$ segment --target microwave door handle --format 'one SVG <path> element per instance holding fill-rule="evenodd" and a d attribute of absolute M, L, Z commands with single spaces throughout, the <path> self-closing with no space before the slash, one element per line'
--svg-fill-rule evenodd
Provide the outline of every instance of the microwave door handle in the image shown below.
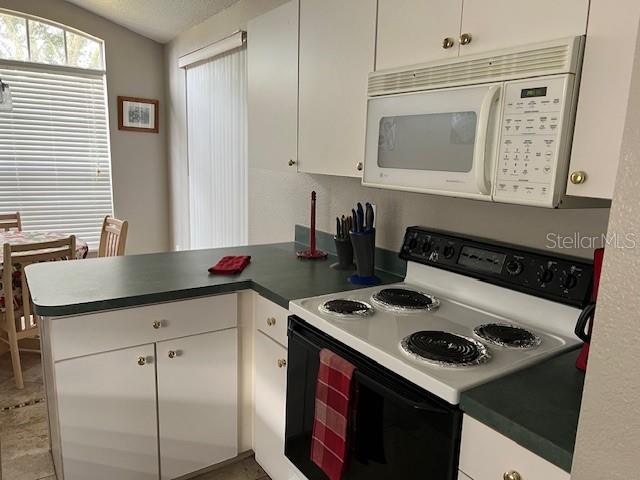
<path fill-rule="evenodd" d="M 473 166 L 475 175 L 476 185 L 480 193 L 485 194 L 490 194 L 490 186 L 487 181 L 485 173 L 486 167 L 486 154 L 488 137 L 489 125 L 491 118 L 491 112 L 493 104 L 500 91 L 501 85 L 492 85 L 489 88 L 483 100 L 480 108 L 475 149 L 473 162 Z"/>

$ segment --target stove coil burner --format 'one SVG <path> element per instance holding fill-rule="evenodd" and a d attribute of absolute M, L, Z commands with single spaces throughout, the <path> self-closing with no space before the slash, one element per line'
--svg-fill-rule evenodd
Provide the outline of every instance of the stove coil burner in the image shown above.
<path fill-rule="evenodd" d="M 345 299 L 333 299 L 325 302 L 319 306 L 319 311 L 323 313 L 344 318 L 356 316 L 367 316 L 373 314 L 373 308 L 367 303 L 360 301 Z"/>
<path fill-rule="evenodd" d="M 433 365 L 445 367 L 465 367 L 478 365 L 490 360 L 490 354 L 486 346 L 474 339 L 442 331 L 418 331 L 404 338 L 400 344 L 403 351 L 413 359 L 428 363 Z"/>
<path fill-rule="evenodd" d="M 429 311 L 437 309 L 441 302 L 434 296 L 421 292 L 413 290 L 401 288 L 387 288 L 374 293 L 371 298 L 373 304 L 381 308 L 392 311 L 401 312 L 410 312 Z"/>
<path fill-rule="evenodd" d="M 491 323 L 478 326 L 474 329 L 475 335 L 484 340 L 495 345 L 511 348 L 527 349 L 536 347 L 541 343 L 541 339 L 531 332 L 523 328 L 514 325 L 497 323 Z"/>

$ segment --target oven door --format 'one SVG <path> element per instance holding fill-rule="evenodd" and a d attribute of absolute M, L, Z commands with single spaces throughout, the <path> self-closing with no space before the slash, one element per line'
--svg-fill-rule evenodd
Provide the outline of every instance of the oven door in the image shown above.
<path fill-rule="evenodd" d="M 349 450 L 344 480 L 372 480 L 398 478 L 431 478 L 441 480 L 455 480 L 457 473 L 462 416 L 459 409 L 432 395 L 297 318 L 291 316 L 289 327 L 285 448 L 286 457 L 310 480 L 326 480 L 328 476 L 310 460 L 312 428 L 315 409 L 315 394 L 320 350 L 326 347 L 357 366 L 353 379 L 357 392 L 354 425 L 348 440 Z"/>
<path fill-rule="evenodd" d="M 363 184 L 369 186 L 491 200 L 491 182 L 494 172 L 498 138 L 502 83 L 471 86 L 375 97 L 370 97 L 368 101 L 366 141 Z"/>

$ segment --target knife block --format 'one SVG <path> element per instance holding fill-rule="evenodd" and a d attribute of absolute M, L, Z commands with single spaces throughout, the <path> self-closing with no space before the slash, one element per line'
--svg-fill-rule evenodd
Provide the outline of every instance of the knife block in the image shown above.
<path fill-rule="evenodd" d="M 349 279 L 350 283 L 361 285 L 375 285 L 380 281 L 375 275 L 375 229 L 364 232 L 350 232 L 350 238 L 351 238 L 357 271 Z"/>
<path fill-rule="evenodd" d="M 338 259 L 338 262 L 331 265 L 331 268 L 338 270 L 353 270 L 356 268 L 353 262 L 354 253 L 352 243 L 350 238 L 339 238 L 334 236 L 334 239 L 336 247 L 336 251 Z"/>

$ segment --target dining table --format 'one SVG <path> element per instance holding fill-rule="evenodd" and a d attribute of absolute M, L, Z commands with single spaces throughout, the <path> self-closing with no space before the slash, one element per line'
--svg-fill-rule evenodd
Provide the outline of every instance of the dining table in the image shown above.
<path fill-rule="evenodd" d="M 0 310 L 4 310 L 5 304 L 3 278 L 3 268 L 4 244 L 19 245 L 45 242 L 67 238 L 71 234 L 49 231 L 23 231 L 10 230 L 6 231 L 0 231 Z M 15 307 L 19 307 L 22 301 L 21 288 L 21 283 L 22 269 L 20 264 L 16 262 L 12 266 L 12 277 L 14 300 Z M 82 259 L 86 258 L 89 249 L 86 242 L 76 237 L 76 259 Z"/>

